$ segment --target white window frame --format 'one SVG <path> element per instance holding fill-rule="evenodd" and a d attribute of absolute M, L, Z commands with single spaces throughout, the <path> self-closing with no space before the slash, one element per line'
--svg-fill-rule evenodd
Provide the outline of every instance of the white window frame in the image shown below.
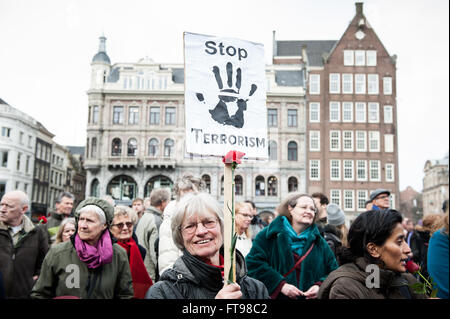
<path fill-rule="evenodd" d="M 384 137 L 384 151 L 387 153 L 393 153 L 394 151 L 394 135 L 392 134 L 385 134 Z"/>
<path fill-rule="evenodd" d="M 365 131 L 355 131 L 355 146 L 356 152 L 366 152 L 367 150 L 367 132 Z M 359 147 L 360 145 L 359 141 L 360 142 L 364 142 L 364 148 Z"/>
<path fill-rule="evenodd" d="M 380 119 L 379 112 L 379 103 L 375 102 L 369 102 L 368 105 L 368 122 L 371 123 L 379 123 Z"/>
<path fill-rule="evenodd" d="M 366 74 L 355 74 L 355 94 L 366 94 Z"/>
<path fill-rule="evenodd" d="M 353 102 L 342 102 L 342 122 L 353 122 Z"/>
<path fill-rule="evenodd" d="M 310 180 L 319 181 L 320 179 L 320 160 L 310 160 L 309 167 L 310 165 L 309 176 Z M 317 170 L 317 176 L 313 176 L 313 170 Z"/>
<path fill-rule="evenodd" d="M 332 94 L 340 94 L 340 74 L 338 73 L 330 73 L 329 76 L 329 93 Z"/>
<path fill-rule="evenodd" d="M 366 53 L 366 65 L 369 66 L 377 66 L 377 51 L 375 50 L 367 50 Z"/>
<path fill-rule="evenodd" d="M 385 181 L 388 182 L 395 182 L 395 164 L 391 163 L 386 163 L 385 166 Z"/>
<path fill-rule="evenodd" d="M 333 130 L 331 131 L 330 132 L 330 151 L 340 151 L 341 149 L 341 138 L 340 131 Z M 337 141 L 337 146 L 335 147 L 333 147 L 333 141 Z M 334 135 L 336 136 L 333 136 Z"/>
<path fill-rule="evenodd" d="M 381 172 L 380 165 L 380 161 L 378 160 L 370 160 L 369 163 L 369 180 L 378 182 L 381 181 L 381 177 L 380 170 Z M 375 172 L 376 170 L 377 177 L 373 177 L 375 176 L 371 173 Z M 376 164 L 374 167 L 373 164 Z"/>
<path fill-rule="evenodd" d="M 343 210 L 346 211 L 355 211 L 354 190 L 350 190 L 346 189 L 342 191 L 344 196 L 343 201 Z M 351 205 L 349 206 L 346 204 L 348 203 L 347 201 L 348 199 Z M 349 195 L 351 196 L 348 196 Z"/>
<path fill-rule="evenodd" d="M 354 161 L 352 160 L 343 159 L 343 180 L 346 181 L 353 181 L 354 179 Z"/>
<path fill-rule="evenodd" d="M 356 180 L 359 181 L 367 181 L 368 177 L 367 170 L 367 160 L 356 160 Z M 361 175 L 360 172 L 363 172 L 364 176 Z"/>
<path fill-rule="evenodd" d="M 342 75 L 342 93 L 345 94 L 353 94 L 353 74 L 345 73 L 343 74 Z"/>
<path fill-rule="evenodd" d="M 368 137 L 369 143 L 369 152 L 380 152 L 380 132 L 378 131 L 369 131 L 369 139 Z"/>
<path fill-rule="evenodd" d="M 388 124 L 392 124 L 393 122 L 393 106 L 391 105 L 385 105 L 384 108 L 384 123 Z"/>
<path fill-rule="evenodd" d="M 366 55 L 365 50 L 356 50 L 354 51 L 355 55 L 355 66 L 365 66 L 366 64 Z"/>
<path fill-rule="evenodd" d="M 309 94 L 314 95 L 319 95 L 320 93 L 320 74 L 310 74 L 309 77 Z"/>
<path fill-rule="evenodd" d="M 320 131 L 316 130 L 311 130 L 310 133 L 310 142 L 309 140 L 310 147 L 310 151 L 314 152 L 316 151 L 320 151 Z M 312 147 L 315 146 L 317 147 Z"/>
<path fill-rule="evenodd" d="M 330 180 L 335 181 L 340 181 L 341 179 L 341 160 L 337 159 L 331 159 L 330 162 Z M 333 174 L 335 172 L 338 174 Z"/>
<path fill-rule="evenodd" d="M 343 50 L 344 62 L 344 66 L 353 66 L 354 64 L 354 50 Z"/>
<path fill-rule="evenodd" d="M 330 202 L 335 204 L 339 206 L 340 208 L 341 200 L 341 190 L 337 189 L 331 189 L 330 192 Z"/>
<path fill-rule="evenodd" d="M 368 198 L 368 191 L 366 190 L 357 190 L 357 211 L 366 211 L 365 204 L 365 203 Z M 362 205 L 359 204 L 362 203 Z"/>
<path fill-rule="evenodd" d="M 367 119 L 367 112 L 366 103 L 364 102 L 355 102 L 355 122 L 358 123 L 366 123 Z M 362 116 L 362 120 L 361 118 Z"/>
<path fill-rule="evenodd" d="M 392 77 L 383 77 L 383 94 L 386 95 L 392 95 Z"/>
<path fill-rule="evenodd" d="M 390 201 L 390 208 L 392 209 L 396 209 L 395 202 L 395 194 L 392 194 L 391 192 Z"/>
<path fill-rule="evenodd" d="M 368 94 L 371 95 L 375 95 L 379 94 L 379 78 L 378 74 L 368 74 L 367 77 L 367 86 Z"/>
<path fill-rule="evenodd" d="M 320 103 L 318 102 L 310 102 L 309 105 L 309 119 L 310 123 L 320 123 Z M 315 115 L 317 116 L 312 116 Z"/>
<path fill-rule="evenodd" d="M 340 102 L 332 101 L 331 101 L 329 105 L 329 109 L 330 115 L 329 113 L 330 122 L 340 122 Z"/>
<path fill-rule="evenodd" d="M 353 152 L 354 148 L 354 140 L 353 131 L 343 131 L 342 134 L 342 148 L 344 152 Z M 346 142 L 350 142 L 351 143 L 346 143 Z"/>

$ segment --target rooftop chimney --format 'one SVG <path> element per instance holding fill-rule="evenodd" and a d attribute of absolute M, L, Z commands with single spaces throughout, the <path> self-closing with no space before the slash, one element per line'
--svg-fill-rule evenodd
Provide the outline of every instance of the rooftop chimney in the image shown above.
<path fill-rule="evenodd" d="M 363 3 L 361 2 L 357 2 L 355 3 L 356 9 L 356 14 L 358 15 L 362 15 L 363 13 Z"/>

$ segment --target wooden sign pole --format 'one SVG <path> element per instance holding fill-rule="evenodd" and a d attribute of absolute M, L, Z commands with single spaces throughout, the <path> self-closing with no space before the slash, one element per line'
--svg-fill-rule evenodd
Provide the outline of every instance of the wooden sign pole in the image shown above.
<path fill-rule="evenodd" d="M 235 265 L 235 249 L 231 253 L 232 247 L 232 243 L 235 231 L 234 228 L 235 228 L 233 215 L 234 209 L 234 194 L 235 190 L 234 188 L 233 163 L 225 163 L 224 172 L 224 207 L 223 211 L 224 219 L 224 232 L 223 236 L 224 244 L 224 285 L 231 283 L 228 281 L 236 282 Z M 231 278 L 229 277 L 231 268 Z"/>

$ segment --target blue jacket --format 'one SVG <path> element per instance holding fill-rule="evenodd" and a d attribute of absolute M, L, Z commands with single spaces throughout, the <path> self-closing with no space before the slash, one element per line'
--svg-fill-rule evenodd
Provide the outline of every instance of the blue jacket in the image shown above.
<path fill-rule="evenodd" d="M 429 242 L 428 250 L 427 255 L 427 264 L 428 272 L 431 277 L 436 284 L 438 290 L 437 297 L 442 298 L 449 299 L 449 237 L 447 234 L 443 233 L 443 229 L 442 229 L 435 232 L 432 236 Z"/>
<path fill-rule="evenodd" d="M 303 250 L 306 253 L 314 241 L 315 246 L 301 264 L 301 269 L 299 283 L 297 286 L 296 271 L 292 271 L 286 278 L 282 276 L 290 271 L 294 266 L 294 257 L 291 247 L 291 240 L 283 226 L 283 221 L 282 216 L 278 216 L 265 228 L 258 233 L 253 242 L 252 248 L 246 257 L 246 261 L 248 270 L 248 275 L 263 282 L 271 295 L 283 280 L 290 284 L 295 286 L 302 291 L 306 291 L 317 282 L 321 282 L 325 280 L 329 273 L 338 268 L 338 265 L 334 255 L 328 244 L 320 234 L 316 225 L 312 225 L 313 229 L 312 234 L 308 239 Z"/>

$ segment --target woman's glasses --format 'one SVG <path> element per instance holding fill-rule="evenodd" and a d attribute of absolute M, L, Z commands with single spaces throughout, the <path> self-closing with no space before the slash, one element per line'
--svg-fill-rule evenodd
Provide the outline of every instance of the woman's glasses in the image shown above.
<path fill-rule="evenodd" d="M 209 229 L 211 229 L 215 227 L 217 223 L 217 220 L 213 219 L 215 220 L 204 220 L 196 223 L 192 223 L 182 227 L 180 225 L 179 229 L 180 229 L 187 234 L 193 234 L 196 230 L 198 226 L 198 224 L 202 224 L 204 228 Z"/>
<path fill-rule="evenodd" d="M 126 225 L 129 230 L 133 225 L 133 223 L 131 222 L 127 222 L 125 223 L 114 224 L 111 226 L 114 226 L 121 230 L 123 229 L 125 225 Z"/>
<path fill-rule="evenodd" d="M 252 219 L 256 216 L 252 214 L 246 214 L 238 212 L 237 214 L 239 214 L 245 218 Z"/>

